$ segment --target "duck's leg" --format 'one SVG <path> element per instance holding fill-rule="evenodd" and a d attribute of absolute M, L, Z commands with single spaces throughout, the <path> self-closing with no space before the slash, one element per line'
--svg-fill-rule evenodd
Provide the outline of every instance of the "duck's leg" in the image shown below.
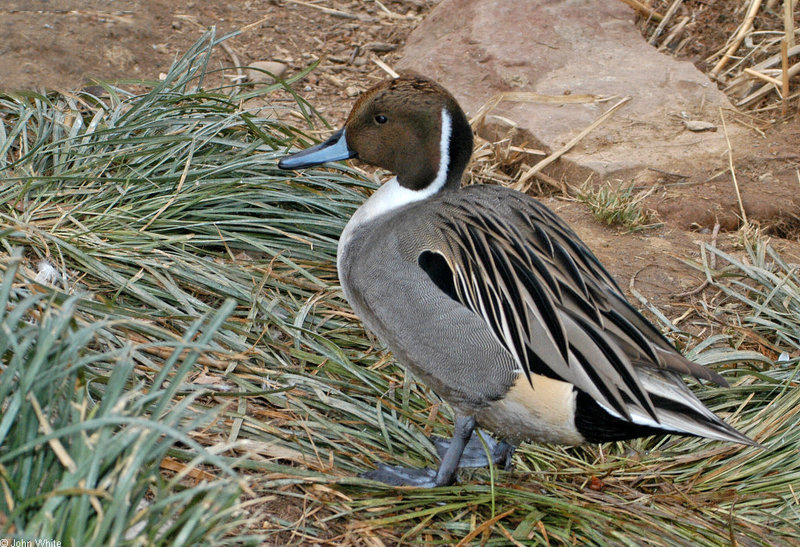
<path fill-rule="evenodd" d="M 488 467 L 487 450 L 491 455 L 491 463 L 502 466 L 507 471 L 511 469 L 513 455 L 516 447 L 505 441 L 497 441 L 489 435 L 481 431 L 476 430 L 471 436 L 462 453 L 458 466 L 460 468 L 473 468 Z M 435 437 L 433 441 L 441 458 L 443 458 L 451 443 L 446 439 Z"/>
<path fill-rule="evenodd" d="M 398 466 L 380 465 L 376 470 L 363 474 L 363 477 L 397 486 L 415 486 L 428 488 L 449 485 L 453 483 L 463 453 L 475 429 L 475 418 L 471 416 L 456 416 L 454 427 L 454 434 L 442 457 L 438 471 L 428 468 L 422 469 L 406 468 Z"/>

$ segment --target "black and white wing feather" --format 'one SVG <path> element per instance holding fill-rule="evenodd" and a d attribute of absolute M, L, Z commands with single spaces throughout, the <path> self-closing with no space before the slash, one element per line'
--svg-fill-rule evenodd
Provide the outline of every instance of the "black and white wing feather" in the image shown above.
<path fill-rule="evenodd" d="M 661 423 L 652 396 L 645 384 L 654 375 L 637 373 L 638 368 L 690 375 L 725 385 L 725 381 L 717 374 L 684 358 L 625 299 L 616 283 L 592 254 L 560 219 L 533 200 L 517 199 L 502 216 L 479 200 L 462 199 L 440 209 L 436 224 L 441 227 L 441 244 L 422 253 L 419 262 L 423 268 L 434 261 L 447 264 L 451 280 L 434 279 L 453 298 L 483 318 L 500 344 L 512 355 L 521 372 L 529 376 L 536 374 L 571 383 L 590 396 L 609 412 L 629 421 L 639 417 L 656 424 Z"/>

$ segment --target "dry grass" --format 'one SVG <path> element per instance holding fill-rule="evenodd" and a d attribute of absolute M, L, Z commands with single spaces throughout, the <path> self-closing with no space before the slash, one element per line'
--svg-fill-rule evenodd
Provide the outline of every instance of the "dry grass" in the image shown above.
<path fill-rule="evenodd" d="M 800 30 L 796 22 L 799 13 L 797 0 L 751 0 L 725 3 L 723 9 L 710 3 L 690 0 L 656 0 L 650 4 L 658 17 L 649 16 L 640 10 L 641 25 L 646 38 L 660 50 L 678 55 L 694 49 L 705 54 L 704 64 L 709 76 L 720 84 L 736 106 L 747 111 L 784 117 L 796 115 L 800 109 Z M 728 28 L 729 36 L 712 51 L 706 51 L 705 47 L 720 27 Z"/>
<path fill-rule="evenodd" d="M 9 343 L 0 344 L 3 415 L 18 411 L 30 438 L 12 444 L 7 421 L 0 421 L 0 533 L 17 537 L 52 536 L 82 544 L 124 542 L 126 532 L 141 542 L 264 542 L 277 545 L 516 544 L 714 545 L 727 541 L 753 545 L 790 545 L 800 534 L 797 485 L 800 481 L 800 391 L 797 387 L 798 362 L 785 335 L 770 334 L 766 310 L 797 297 L 794 276 L 740 268 L 707 272 L 719 290 L 741 295 L 759 307 L 740 302 L 723 319 L 755 318 L 735 325 L 738 333 L 751 331 L 790 356 L 776 364 L 751 344 L 732 348 L 730 339 L 719 335 L 694 346 L 688 355 L 721 371 L 734 386 L 730 389 L 697 387 L 702 399 L 731 423 L 766 446 L 765 450 L 674 437 L 576 448 L 526 444 L 515 454 L 513 473 L 494 469 L 461 471 L 459 485 L 431 490 L 395 489 L 357 477 L 378 462 L 436 466 L 436 455 L 428 436 L 450 431 L 450 410 L 375 345 L 342 299 L 333 264 L 337 239 L 343 225 L 374 184 L 350 168 L 312 169 L 296 175 L 278 170 L 274 162 L 304 133 L 279 121 L 271 107 L 248 109 L 253 96 L 268 99 L 274 87 L 203 89 L 204 63 L 214 38 L 209 35 L 173 67 L 166 79 L 139 96 L 108 86 L 108 95 L 0 96 L 0 327 Z M 69 469 L 87 450 L 74 436 L 104 439 L 121 432 L 120 422 L 96 422 L 105 408 L 124 413 L 123 399 L 138 410 L 135 431 L 152 441 L 137 452 L 112 452 L 103 470 L 126 469 L 129 482 L 99 481 L 92 465 Z M 133 491 L 152 508 L 139 515 L 117 502 Z M 70 473 L 95 489 L 61 492 L 59 480 Z M 25 401 L 35 392 L 42 408 L 62 409 L 39 415 Z M 26 365 L 52 366 L 26 383 Z M 790 332 L 798 315 L 775 308 Z M 61 331 L 38 329 L 50 315 L 58 318 Z M 38 457 L 48 459 L 35 483 L 29 481 Z M 177 431 L 173 442 L 158 443 L 166 424 Z M 48 386 L 61 370 L 70 372 L 55 390 Z M 311 106 L 299 103 L 309 120 L 315 120 Z"/>

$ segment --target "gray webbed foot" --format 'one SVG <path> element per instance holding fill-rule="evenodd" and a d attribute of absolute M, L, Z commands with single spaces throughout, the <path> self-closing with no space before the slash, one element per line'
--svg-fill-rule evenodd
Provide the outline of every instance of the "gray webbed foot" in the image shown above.
<path fill-rule="evenodd" d="M 481 431 L 473 432 L 465 446 L 458 463 L 458 468 L 475 468 L 488 467 L 489 463 L 486 456 L 486 447 L 492 455 L 492 462 L 496 465 L 502 465 L 505 470 L 510 470 L 512 466 L 512 457 L 515 450 L 514 446 L 504 441 L 499 442 L 489 435 Z M 433 437 L 432 440 L 440 457 L 443 458 L 452 441 L 439 437 Z M 487 443 L 485 449 L 483 442 Z"/>
<path fill-rule="evenodd" d="M 510 469 L 511 460 L 515 447 L 504 441 L 499 443 L 489 436 L 482 433 L 480 438 L 475 433 L 475 418 L 471 416 L 456 416 L 453 437 L 449 442 L 439 438 L 433 439 L 442 460 L 438 470 L 407 468 L 382 464 L 375 470 L 362 474 L 362 477 L 382 482 L 394 486 L 412 486 L 429 488 L 454 484 L 458 467 L 484 467 L 488 465 L 484 443 L 492 454 L 492 459 L 495 464 L 503 464 L 506 470 Z"/>
<path fill-rule="evenodd" d="M 361 477 L 381 482 L 393 486 L 414 486 L 424 488 L 432 488 L 439 485 L 436 484 L 437 471 L 429 468 L 408 468 L 400 466 L 392 466 L 381 463 L 377 469 L 361 474 Z"/>

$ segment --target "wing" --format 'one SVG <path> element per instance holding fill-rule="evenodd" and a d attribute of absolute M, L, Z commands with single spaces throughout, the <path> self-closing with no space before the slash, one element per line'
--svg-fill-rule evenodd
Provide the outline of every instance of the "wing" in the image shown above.
<path fill-rule="evenodd" d="M 542 375 L 574 384 L 606 408 L 629 420 L 631 409 L 636 408 L 658 422 L 653 404 L 635 369 L 641 367 L 678 372 L 724 384 L 724 380 L 715 373 L 682 357 L 657 330 L 628 303 L 612 277 L 572 231 L 553 213 L 534 200 L 515 197 L 501 209 L 489 209 L 482 201 L 466 199 L 462 198 L 440 209 L 436 225 L 441 227 L 441 241 L 419 254 L 418 263 L 444 292 L 483 318 L 500 344 L 512 355 L 521 373 Z"/>

